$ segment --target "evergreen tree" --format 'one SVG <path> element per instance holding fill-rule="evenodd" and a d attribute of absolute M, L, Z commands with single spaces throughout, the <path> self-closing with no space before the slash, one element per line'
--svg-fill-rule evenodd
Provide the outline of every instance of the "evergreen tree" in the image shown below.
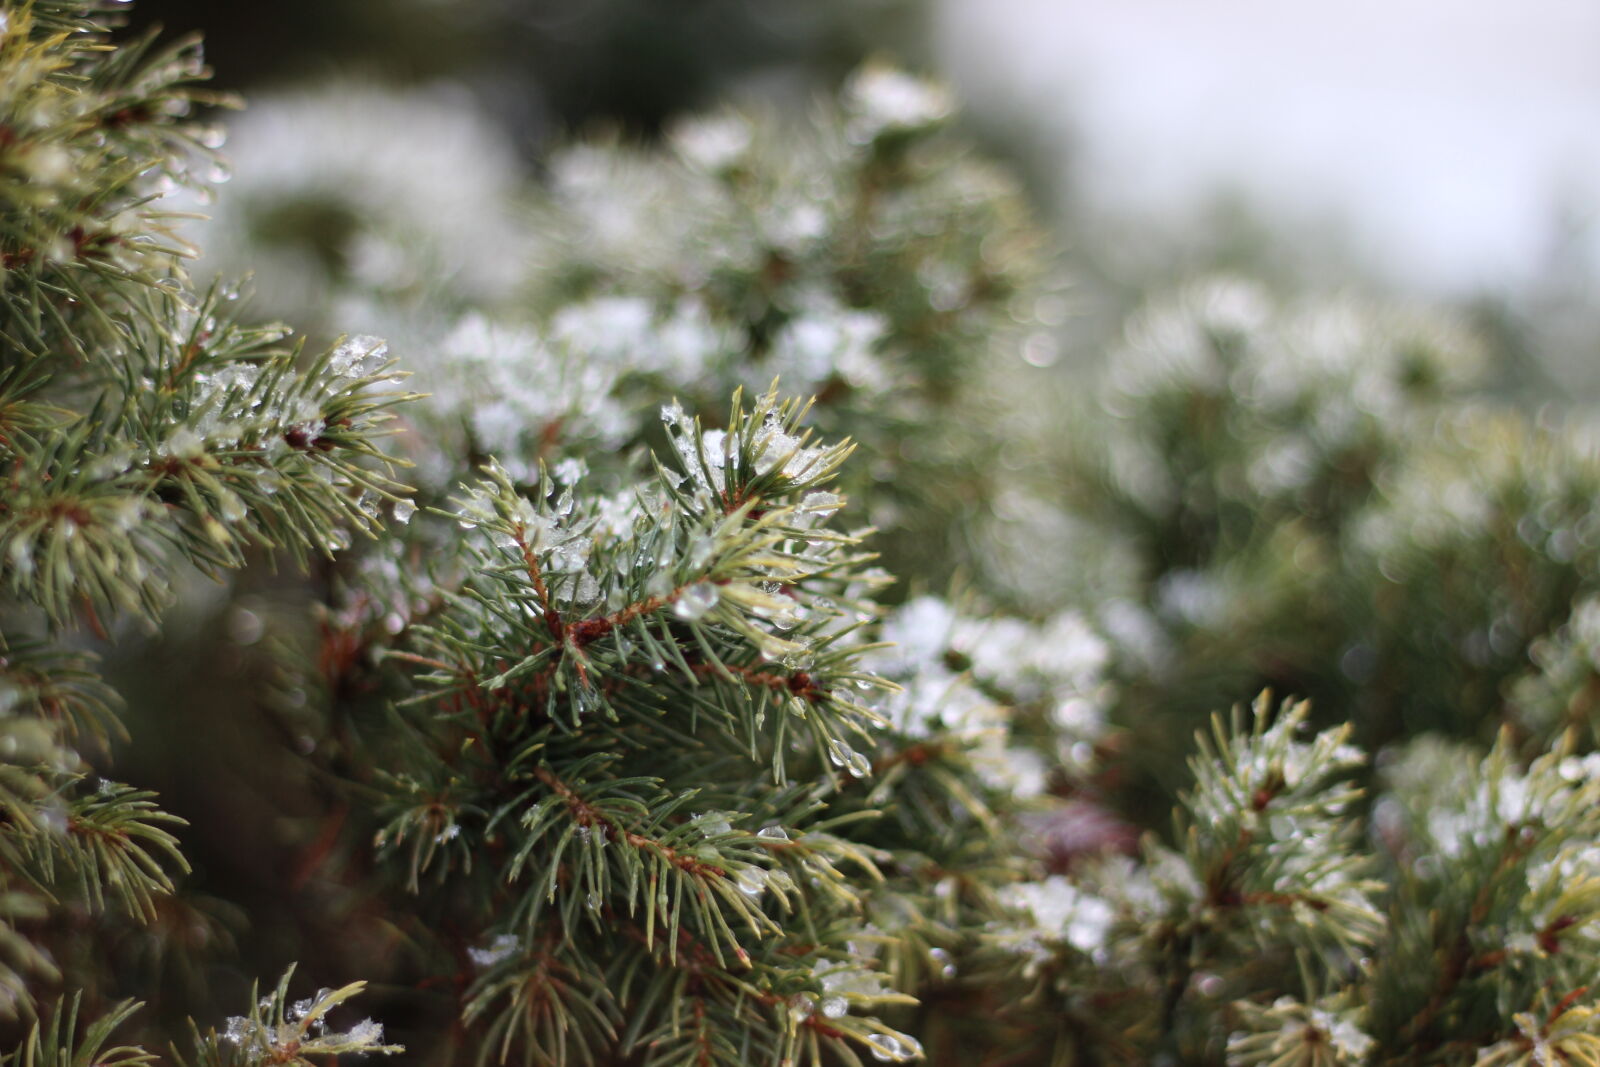
<path fill-rule="evenodd" d="M 806 117 L 734 109 L 680 123 L 656 146 L 596 138 L 557 151 L 529 190 L 486 125 L 461 126 L 459 101 L 401 96 L 416 123 L 386 135 L 313 95 L 264 105 L 241 159 L 291 161 L 271 182 L 244 171 L 210 224 L 177 217 L 225 174 L 197 45 L 115 37 L 115 4 L 7 0 L 0 35 L 0 905 L 0 996 L 22 1065 L 151 1062 L 125 1031 L 210 1067 L 323 1062 L 362 1052 L 494 1064 L 1070 1063 L 1484 1065 L 1600 1062 L 1600 1022 L 1586 984 L 1600 961 L 1594 448 L 1576 426 L 1496 404 L 1491 349 L 1448 317 L 1223 279 L 1151 302 L 1094 390 L 1052 377 L 1061 274 L 1015 185 L 963 143 L 946 90 L 870 65 Z M 260 939 L 182 886 L 187 865 L 224 865 L 145 789 L 110 781 L 122 704 L 96 656 L 178 616 L 190 574 L 221 582 L 205 617 L 231 621 L 166 638 L 195 657 L 247 660 L 254 691 L 217 702 L 238 719 L 264 713 L 289 742 L 252 751 L 276 790 L 234 799 L 294 814 L 295 861 L 263 864 L 247 920 L 294 938 Z M 165 972 L 204 966 L 230 948 L 277 983 L 229 1010 Z M 241 318 L 232 283 L 259 251 L 264 295 L 309 328 L 370 330 L 320 346 Z M 449 203 L 447 168 L 394 171 L 449 131 L 460 160 L 491 156 L 470 204 Z M 211 236 L 218 280 L 192 282 L 187 241 Z M 345 1018 L 368 981 L 382 1022 Z M 289 574 L 269 608 L 259 574 L 276 562 Z M 186 1009 L 222 1025 L 174 1028 Z M 396 98 L 338 90 L 374 109 Z M 433 395 L 407 392 L 401 364 Z"/>
<path fill-rule="evenodd" d="M 198 188 L 218 178 L 217 130 L 188 117 L 193 107 L 224 103 L 196 87 L 206 73 L 195 41 L 160 46 L 151 36 L 112 44 L 110 4 L 38 0 L 0 10 L 0 199 L 0 471 L 0 700 L 4 785 L 0 849 L 1 1012 L 24 1022 L 43 1009 L 52 1020 L 18 1047 L 17 1062 L 141 1062 L 140 1053 L 99 1048 L 130 1007 L 106 1005 L 132 976 L 114 973 L 102 949 L 126 923 L 182 923 L 165 905 L 186 865 L 174 832 L 181 821 L 160 810 L 150 793 L 95 774 L 120 730 L 117 696 L 99 675 L 89 641 L 158 619 L 183 568 L 217 576 L 261 549 L 280 548 L 301 561 L 374 526 L 363 502 L 399 491 L 379 447 L 390 408 L 405 395 L 345 346 L 306 360 L 284 329 L 240 324 L 230 286 L 190 287 L 166 198 L 180 184 Z M 80 1004 L 106 1013 L 75 1034 Z M 47 1003 L 55 990 L 71 990 L 52 1012 Z"/>

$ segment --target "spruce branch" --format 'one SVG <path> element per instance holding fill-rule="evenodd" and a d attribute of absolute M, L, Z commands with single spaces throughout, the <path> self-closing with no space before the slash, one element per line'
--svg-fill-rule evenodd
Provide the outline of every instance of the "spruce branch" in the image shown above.
<path fill-rule="evenodd" d="M 157 1057 L 136 1046 L 109 1046 L 112 1033 L 138 1011 L 142 1004 L 134 1001 L 124 1001 L 114 1005 L 107 1012 L 88 1022 L 79 1034 L 80 996 L 74 995 L 70 1000 L 57 1002 L 48 1023 L 36 1019 L 21 1045 L 1 1061 L 11 1067 L 141 1067 L 156 1062 Z"/>
<path fill-rule="evenodd" d="M 406 753 L 406 771 L 375 780 L 390 796 L 376 840 L 379 861 L 400 860 L 405 887 L 427 899 L 496 901 L 490 915 L 449 906 L 488 945 L 467 950 L 477 970 L 460 1004 L 480 1055 L 536 1063 L 583 1062 L 608 1047 L 651 1063 L 728 1062 L 750 1054 L 850 1058 L 849 1046 L 891 1058 L 912 1058 L 914 1042 L 856 1009 L 911 1003 L 876 978 L 843 979 L 876 973 L 844 944 L 862 937 L 862 919 L 888 881 L 891 853 L 859 839 L 877 813 L 855 799 L 832 810 L 852 781 L 873 771 L 866 752 L 886 722 L 854 693 L 896 690 L 862 664 L 873 645 L 858 632 L 873 617 L 858 539 L 825 525 L 846 501 L 827 489 L 850 446 L 816 444 L 799 424 L 805 407 L 768 393 L 748 407 L 736 396 L 726 429 L 707 429 L 670 404 L 663 414 L 675 462 L 638 470 L 626 518 L 578 484 L 557 484 L 547 471 L 526 488 L 497 466 L 447 517 L 468 530 L 437 575 L 460 574 L 433 619 L 410 627 L 392 662 L 418 670 L 420 691 L 398 710 L 393 751 Z M 619 984 L 607 961 L 637 969 Z"/>
<path fill-rule="evenodd" d="M 0 635 L 0 710 L 41 720 L 58 731 L 57 736 L 67 743 L 105 745 L 111 738 L 126 739 L 126 732 L 118 717 L 121 700 L 94 669 L 95 658 L 87 653 L 54 647 L 41 640 L 20 635 Z"/>
<path fill-rule="evenodd" d="M 29 831 L 20 826 L 6 827 L 25 863 L 22 873 L 42 888 L 55 891 L 70 880 L 76 883 L 82 900 L 91 910 L 103 911 L 109 899 L 145 922 L 155 919 L 155 897 L 175 890 L 169 866 L 186 873 L 188 869 L 176 839 L 163 825 L 185 825 L 183 820 L 157 809 L 154 794 L 102 779 L 90 790 L 81 776 L 63 778 L 40 808 L 41 814 Z"/>
<path fill-rule="evenodd" d="M 1354 849 L 1357 828 L 1350 810 L 1361 794 L 1357 788 L 1329 781 L 1364 763 L 1364 754 L 1349 744 L 1349 726 L 1319 733 L 1309 744 L 1294 740 L 1293 734 L 1304 727 L 1310 707 L 1304 703 L 1288 706 L 1275 716 L 1266 693 L 1254 704 L 1248 733 L 1237 708 L 1229 731 L 1214 717 L 1212 740 L 1200 739 L 1200 752 L 1192 764 L 1196 784 L 1184 800 L 1184 813 L 1177 830 L 1190 866 L 1204 887 L 1199 906 L 1229 925 L 1237 914 L 1240 927 L 1272 944 L 1285 935 L 1307 939 L 1306 948 L 1325 951 L 1334 947 L 1355 955 L 1375 940 L 1384 924 L 1374 899 L 1382 884 L 1367 876 L 1369 861 Z"/>
<path fill-rule="evenodd" d="M 1600 1064 L 1600 1021 L 1593 1007 L 1580 1003 L 1588 991 L 1586 987 L 1568 993 L 1546 1011 L 1519 1012 L 1513 1017 L 1518 1029 L 1516 1035 L 1479 1050 L 1473 1067 L 1524 1067 L 1551 1062 L 1589 1065 Z"/>
<path fill-rule="evenodd" d="M 393 1054 L 405 1051 L 401 1046 L 383 1044 L 383 1025 L 367 1018 L 346 1031 L 331 1030 L 328 1014 L 364 990 L 366 982 L 353 982 L 336 990 L 322 989 L 310 997 L 291 1001 L 289 987 L 295 970 L 290 966 L 271 993 L 258 999 L 253 987 L 249 1013 L 230 1018 L 221 1036 L 213 1030 L 202 1036 L 196 1033 L 194 1056 L 196 1067 L 257 1067 L 280 1064 L 314 1067 L 316 1057 L 374 1053 Z"/>
<path fill-rule="evenodd" d="M 215 288 L 192 309 L 163 294 L 144 298 L 153 313 L 178 314 L 193 325 L 145 327 L 130 340 L 142 358 L 128 361 L 119 387 L 101 393 L 95 409 L 41 440 L 38 450 L 11 456 L 9 481 L 14 490 L 0 506 L 0 552 L 10 593 L 43 608 L 56 622 L 67 622 L 83 603 L 153 616 L 162 605 L 173 555 L 213 570 L 240 566 L 247 546 L 281 546 L 303 561 L 309 552 L 332 552 L 346 541 L 349 529 L 368 531 L 375 525 L 374 499 L 396 499 L 403 487 L 386 476 L 376 442 L 385 434 L 390 409 L 412 397 L 393 388 L 389 364 L 341 345 L 329 349 L 304 372 L 297 370 L 298 351 L 276 346 L 281 330 L 238 327 L 224 317 L 226 296 Z"/>
<path fill-rule="evenodd" d="M 190 117 L 195 106 L 232 103 L 198 86 L 209 75 L 194 37 L 163 44 L 154 32 L 118 39 L 120 6 L 95 0 L 29 0 L 0 10 L 0 494 L 0 940 L 0 1011 L 31 1014 L 43 980 L 81 987 L 93 1003 L 98 996 L 99 936 L 115 937 L 117 915 L 153 925 L 188 865 L 152 792 L 94 777 L 87 762 L 122 736 L 117 699 L 65 632 L 79 626 L 104 641 L 126 617 L 154 623 L 184 568 L 219 576 L 263 550 L 281 549 L 304 564 L 312 552 L 330 554 L 378 524 L 378 504 L 405 494 L 383 449 L 393 407 L 410 399 L 379 345 L 358 337 L 308 359 L 282 326 L 253 327 L 239 317 L 238 288 L 219 283 L 197 292 L 184 269 L 195 250 L 178 236 L 170 194 L 181 186 L 199 194 L 228 177 L 218 129 Z M 70 1062 L 75 1001 L 49 1034 L 37 1030 L 25 1056 Z"/>

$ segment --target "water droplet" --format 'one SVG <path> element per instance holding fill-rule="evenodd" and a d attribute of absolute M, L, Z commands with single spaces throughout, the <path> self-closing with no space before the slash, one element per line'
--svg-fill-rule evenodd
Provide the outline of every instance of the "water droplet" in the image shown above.
<path fill-rule="evenodd" d="M 580 715 L 588 714 L 603 710 L 605 704 L 599 690 L 588 684 L 580 683 L 575 687 L 574 696 L 575 708 Z"/>
<path fill-rule="evenodd" d="M 703 569 L 710 563 L 715 547 L 714 541 L 710 536 L 702 535 L 694 539 L 691 543 L 685 558 L 685 562 L 690 569 L 698 571 Z"/>
<path fill-rule="evenodd" d="M 253 644 L 261 639 L 265 631 L 265 623 L 258 614 L 240 606 L 233 609 L 227 621 L 228 636 L 238 645 L 245 646 Z"/>
<path fill-rule="evenodd" d="M 922 1053 L 921 1044 L 914 1039 L 904 1035 L 888 1034 L 875 1035 L 875 1043 L 871 1048 L 874 1058 L 887 1062 L 903 1062 L 919 1057 Z"/>
<path fill-rule="evenodd" d="M 844 997 L 838 996 L 830 996 L 822 1000 L 820 1007 L 821 1012 L 826 1018 L 835 1019 L 843 1017 L 848 1012 L 848 1004 Z"/>
<path fill-rule="evenodd" d="M 683 589 L 674 605 L 674 613 L 682 619 L 695 620 L 702 618 L 715 607 L 719 599 L 717 587 L 707 582 L 701 582 Z"/>
<path fill-rule="evenodd" d="M 395 520 L 403 524 L 409 522 L 416 510 L 415 504 L 408 500 L 396 500 L 391 507 Z"/>
<path fill-rule="evenodd" d="M 764 839 L 786 841 L 790 839 L 786 830 L 782 827 L 774 824 L 765 827 L 758 831 L 756 837 Z"/>
<path fill-rule="evenodd" d="M 695 821 L 697 827 L 705 837 L 714 837 L 731 833 L 731 824 L 727 818 L 719 813 L 712 812 L 699 816 Z"/>

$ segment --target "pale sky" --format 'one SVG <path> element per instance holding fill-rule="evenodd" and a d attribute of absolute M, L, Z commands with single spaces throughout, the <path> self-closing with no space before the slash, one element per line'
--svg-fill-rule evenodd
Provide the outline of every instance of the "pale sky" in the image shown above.
<path fill-rule="evenodd" d="M 1196 209 L 1224 189 L 1239 190 L 1271 220 L 1338 226 L 1367 266 L 1389 280 L 1441 295 L 1528 284 L 1548 264 L 1561 203 L 1591 221 L 1588 247 L 1600 253 L 1594 209 L 1600 205 L 1600 0 L 1321 0 L 937 0 L 940 65 L 978 112 L 1013 115 L 1038 134 L 1091 209 L 1152 219 Z"/>

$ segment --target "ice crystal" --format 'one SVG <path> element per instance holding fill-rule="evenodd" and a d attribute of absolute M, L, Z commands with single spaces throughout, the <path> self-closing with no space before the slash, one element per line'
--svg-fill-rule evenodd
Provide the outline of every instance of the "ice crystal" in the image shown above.
<path fill-rule="evenodd" d="M 335 348 L 329 359 L 329 368 L 337 375 L 350 378 L 359 378 L 371 375 L 388 359 L 388 343 L 380 338 L 368 335 L 356 335 L 342 342 Z"/>
<path fill-rule="evenodd" d="M 582 459 L 577 457 L 569 457 L 557 463 L 552 469 L 552 476 L 557 483 L 563 485 L 575 485 L 588 471 L 587 463 Z"/>
<path fill-rule="evenodd" d="M 1319 1062 L 1334 1067 L 1363 1064 L 1377 1042 L 1358 1025 L 1353 1012 L 1303 1004 L 1291 997 L 1278 997 L 1269 1007 L 1243 1002 L 1241 1011 L 1251 1030 L 1235 1032 L 1228 1037 L 1227 1050 L 1229 1067 L 1280 1062 Z"/>
<path fill-rule="evenodd" d="M 351 1043 L 370 1046 L 383 1044 L 383 1024 L 370 1019 L 365 1019 L 349 1031 L 348 1039 Z"/>
<path fill-rule="evenodd" d="M 240 1016 L 235 1016 L 227 1018 L 222 1038 L 232 1045 L 238 1046 L 243 1044 L 259 1030 L 258 1026 L 248 1018 Z"/>
<path fill-rule="evenodd" d="M 622 367 L 637 361 L 653 346 L 652 323 L 653 313 L 650 303 L 642 298 L 629 296 L 600 296 L 585 302 L 567 305 L 556 314 L 551 323 L 551 338 L 586 358 L 603 360 Z"/>
<path fill-rule="evenodd" d="M 699 117 L 679 122 L 670 132 L 671 143 L 682 158 L 708 171 L 722 171 L 738 163 L 751 144 L 752 134 L 748 121 L 734 113 L 719 116 Z"/>
<path fill-rule="evenodd" d="M 518 950 L 520 944 L 517 935 L 507 933 L 496 935 L 487 948 L 471 947 L 467 949 L 468 957 L 477 968 L 486 969 L 508 958 Z"/>
<path fill-rule="evenodd" d="M 865 140 L 887 131 L 919 128 L 940 121 L 951 113 L 954 101 L 946 89 L 887 66 L 870 66 L 856 73 L 846 87 L 846 102 L 858 118 L 852 129 L 858 138 Z"/>
<path fill-rule="evenodd" d="M 622 366 L 551 340 L 533 329 L 499 325 L 480 313 L 462 317 L 448 334 L 430 346 L 432 361 L 417 368 L 419 384 L 434 395 L 433 409 L 442 433 L 454 435 L 464 423 L 477 450 L 497 457 L 510 477 L 521 483 L 536 483 L 540 477 L 537 458 L 550 447 L 549 434 L 558 433 L 561 442 L 588 442 L 602 449 L 616 447 L 633 428 L 633 420 L 613 396 Z M 442 468 L 436 476 L 444 486 L 456 472 Z"/>
<path fill-rule="evenodd" d="M 1106 901 L 1084 892 L 1062 876 L 1054 875 L 1041 882 L 1023 883 L 1008 887 L 1001 894 L 1007 904 L 1024 912 L 1030 919 L 1036 936 L 1044 940 L 1063 941 L 1083 952 L 1090 953 L 1103 945 L 1116 914 Z"/>

